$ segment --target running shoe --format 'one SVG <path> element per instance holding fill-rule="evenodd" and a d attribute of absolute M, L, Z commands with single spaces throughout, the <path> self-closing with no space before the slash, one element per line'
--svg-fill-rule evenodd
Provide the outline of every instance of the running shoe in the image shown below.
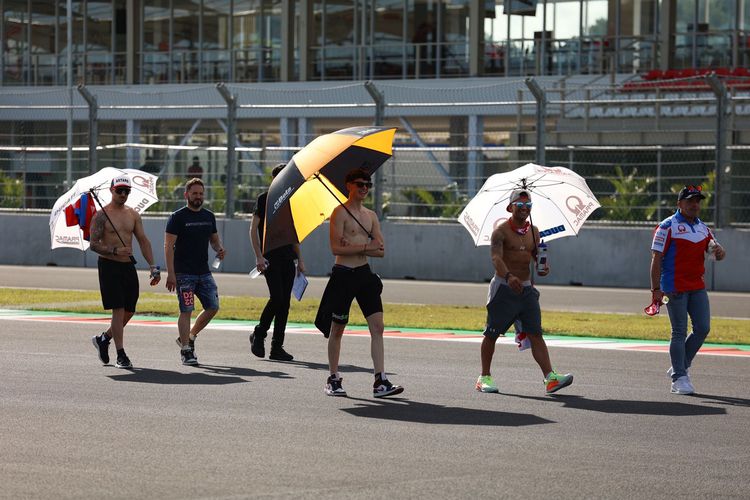
<path fill-rule="evenodd" d="M 330 396 L 347 396 L 346 392 L 341 385 L 343 378 L 336 378 L 333 376 L 329 376 L 325 388 L 325 393 Z"/>
<path fill-rule="evenodd" d="M 110 360 L 108 350 L 111 339 L 107 337 L 104 341 L 105 333 L 100 334 L 102 335 L 92 337 L 92 342 L 94 346 L 98 352 L 98 356 L 101 362 L 105 365 L 109 364 Z"/>
<path fill-rule="evenodd" d="M 195 341 L 191 339 L 189 339 L 188 344 L 188 345 L 194 352 L 195 348 Z M 175 341 L 178 346 L 182 349 L 183 346 L 180 338 L 178 336 Z"/>
<path fill-rule="evenodd" d="M 552 371 L 549 375 L 544 381 L 546 388 L 546 393 L 549 394 L 556 392 L 559 390 L 572 384 L 573 380 L 573 374 L 567 374 L 561 375 L 554 371 Z"/>
<path fill-rule="evenodd" d="M 264 342 L 265 338 L 257 334 L 255 331 L 249 338 L 251 346 L 250 351 L 256 356 L 260 358 L 265 358 L 265 349 Z"/>
<path fill-rule="evenodd" d="M 671 393 L 676 394 L 684 395 L 688 395 L 693 394 L 695 390 L 687 376 L 682 376 L 675 380 L 671 384 Z"/>
<path fill-rule="evenodd" d="M 401 393 L 405 390 L 402 386 L 394 385 L 387 379 L 383 380 L 379 375 L 375 381 L 373 388 L 373 396 L 376 398 L 381 398 L 389 396 L 396 395 Z"/>
<path fill-rule="evenodd" d="M 475 386 L 477 391 L 485 393 L 498 393 L 499 390 L 493 379 L 490 375 L 483 375 L 478 378 Z"/>
<path fill-rule="evenodd" d="M 131 362 L 128 357 L 123 351 L 121 354 L 119 352 L 118 354 L 115 366 L 117 368 L 127 369 L 131 369 L 133 367 Z"/>
<path fill-rule="evenodd" d="M 197 365 L 198 361 L 196 356 L 193 350 L 189 348 L 181 350 L 181 359 L 183 365 Z"/>
<path fill-rule="evenodd" d="M 295 358 L 281 347 L 275 348 L 272 347 L 269 355 L 269 359 L 277 361 L 291 361 Z"/>

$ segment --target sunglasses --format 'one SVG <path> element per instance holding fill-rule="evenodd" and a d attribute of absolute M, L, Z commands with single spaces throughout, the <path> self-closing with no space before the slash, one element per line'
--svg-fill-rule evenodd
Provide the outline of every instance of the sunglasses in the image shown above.
<path fill-rule="evenodd" d="M 122 195 L 122 194 L 129 195 L 131 191 L 129 188 L 124 188 L 120 187 L 115 189 L 115 193 Z"/>
<path fill-rule="evenodd" d="M 531 209 L 532 207 L 532 202 L 515 202 L 511 204 L 520 209 L 523 208 L 527 208 Z"/>
<path fill-rule="evenodd" d="M 356 181 L 351 182 L 356 185 L 359 188 L 364 188 L 371 189 L 373 185 L 373 182 Z"/>

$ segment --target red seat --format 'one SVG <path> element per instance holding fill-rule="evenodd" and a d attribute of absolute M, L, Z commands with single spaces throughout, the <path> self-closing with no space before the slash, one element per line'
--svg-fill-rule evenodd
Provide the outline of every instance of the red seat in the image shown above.
<path fill-rule="evenodd" d="M 642 77 L 645 80 L 658 80 L 663 78 L 663 74 L 661 70 L 659 69 L 653 69 L 649 71 Z"/>

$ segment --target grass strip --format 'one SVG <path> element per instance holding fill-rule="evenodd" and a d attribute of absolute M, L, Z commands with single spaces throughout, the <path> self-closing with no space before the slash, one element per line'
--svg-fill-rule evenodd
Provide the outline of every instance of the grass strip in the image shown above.
<path fill-rule="evenodd" d="M 543 311 L 544 332 L 551 335 L 648 340 L 668 340 L 670 329 L 668 318 L 665 313 L 654 318 L 643 315 L 607 314 L 575 312 Z M 399 304 L 384 304 L 386 328 L 420 328 L 438 330 L 457 330 L 478 333 L 484 329 L 486 312 L 484 307 Z M 45 311 L 104 313 L 101 307 L 100 296 L 97 291 L 77 291 L 0 288 L 0 302 L 3 308 L 12 308 Z M 221 308 L 216 318 L 254 321 L 258 319 L 267 301 L 267 297 L 231 296 L 220 296 Z M 709 342 L 717 344 L 729 344 L 750 345 L 750 322 L 737 319 L 713 318 Z M 177 301 L 174 295 L 166 293 L 141 293 L 138 305 L 138 315 L 175 316 L 177 312 Z M 319 303 L 318 299 L 305 299 L 300 302 L 293 300 L 289 318 L 290 323 L 313 323 Z M 355 304 L 351 310 L 350 325 L 363 325 L 367 324 Z"/>

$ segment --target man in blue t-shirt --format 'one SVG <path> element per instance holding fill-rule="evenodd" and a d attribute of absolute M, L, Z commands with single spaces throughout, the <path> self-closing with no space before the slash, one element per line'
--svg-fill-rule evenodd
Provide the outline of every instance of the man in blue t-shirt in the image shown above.
<path fill-rule="evenodd" d="M 179 338 L 177 342 L 181 349 L 182 364 L 193 365 L 198 363 L 195 353 L 195 339 L 219 310 L 219 298 L 216 284 L 208 265 L 208 244 L 210 244 L 219 259 L 224 260 L 225 251 L 218 235 L 215 216 L 212 212 L 202 207 L 204 196 L 204 184 L 199 178 L 193 178 L 186 182 L 184 196 L 187 202 L 186 206 L 173 213 L 167 222 L 165 238 L 165 257 L 168 275 L 166 281 L 166 286 L 169 291 L 177 291 L 180 312 L 178 323 Z M 194 300 L 197 295 L 204 310 L 199 314 L 191 329 L 191 316 L 195 307 Z"/>

